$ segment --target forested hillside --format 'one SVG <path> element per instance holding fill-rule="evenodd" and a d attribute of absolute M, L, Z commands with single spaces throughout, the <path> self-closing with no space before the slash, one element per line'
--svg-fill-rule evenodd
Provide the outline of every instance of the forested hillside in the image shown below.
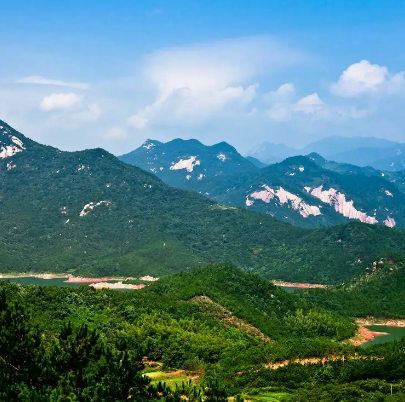
<path fill-rule="evenodd" d="M 303 230 L 281 222 L 267 215 L 222 205 L 195 193 L 169 187 L 153 175 L 120 161 L 106 151 L 99 149 L 69 153 L 35 143 L 2 123 L 3 147 L 10 151 L 0 161 L 0 200 L 1 204 L 0 221 L 2 272 L 71 272 L 96 276 L 115 275 L 137 276 L 147 274 L 157 276 L 211 263 L 230 262 L 246 270 L 270 277 L 296 281 L 336 282 L 362 271 L 365 266 L 381 253 L 405 252 L 405 232 L 376 225 L 351 224 L 318 231 Z M 12 138 L 23 146 L 15 145 Z"/>
<path fill-rule="evenodd" d="M 291 401 L 313 400 L 322 401 L 324 393 L 360 400 L 360 394 L 381 401 L 392 392 L 395 397 L 403 395 L 400 380 L 403 375 L 403 343 L 367 350 L 357 350 L 364 358 L 351 359 L 356 349 L 344 340 L 354 335 L 356 327 L 350 318 L 317 305 L 300 294 L 287 293 L 260 277 L 224 265 L 210 267 L 165 278 L 147 288 L 134 292 L 98 291 L 89 287 L 71 288 L 43 287 L 1 283 L 0 288 L 0 370 L 0 399 L 14 401 L 78 401 L 82 402 L 162 399 L 180 401 L 186 397 L 190 400 L 225 401 L 227 395 L 277 395 L 283 395 Z M 141 374 L 152 370 L 150 363 L 164 371 L 185 370 L 194 380 L 194 385 L 176 388 L 150 381 Z M 314 363 L 306 366 L 294 364 L 275 369 L 273 364 L 310 357 Z M 345 364 L 340 360 L 346 355 Z M 384 359 L 377 358 L 383 352 Z"/>
<path fill-rule="evenodd" d="M 310 301 L 326 308 L 335 310 L 343 315 L 350 316 L 393 318 L 401 318 L 405 317 L 405 306 L 404 302 L 405 294 L 405 259 L 397 256 L 384 256 L 374 261 L 365 269 L 363 273 L 352 278 L 339 286 L 326 289 L 307 290 L 305 293 Z"/>

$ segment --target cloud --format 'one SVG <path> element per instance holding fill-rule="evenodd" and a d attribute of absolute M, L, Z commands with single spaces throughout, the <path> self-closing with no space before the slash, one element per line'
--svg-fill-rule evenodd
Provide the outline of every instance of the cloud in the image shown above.
<path fill-rule="evenodd" d="M 263 74 L 268 74 L 281 67 L 297 63 L 306 58 L 302 53 L 283 46 L 268 36 L 260 37 L 235 39 L 191 46 L 166 49 L 152 53 L 145 58 L 144 75 L 146 80 L 155 91 L 155 100 L 137 111 L 134 115 L 129 117 L 128 124 L 136 129 L 144 129 L 154 124 L 181 125 L 189 125 L 192 120 L 196 125 L 215 117 L 219 112 L 227 114 L 231 112 L 231 108 L 238 112 L 252 102 L 257 94 L 258 85 L 253 80 Z"/>
<path fill-rule="evenodd" d="M 83 108 L 83 109 L 76 114 L 76 117 L 80 119 L 87 120 L 97 120 L 100 116 L 101 115 L 101 111 L 100 107 L 96 104 L 95 103 L 91 103 Z"/>
<path fill-rule="evenodd" d="M 363 60 L 349 66 L 341 75 L 338 81 L 331 84 L 331 92 L 342 97 L 356 97 L 368 93 L 375 93 L 379 92 L 394 93 L 405 87 L 405 81 L 403 72 L 394 75 L 390 73 L 387 67 L 376 64 L 371 64 L 368 60 Z"/>
<path fill-rule="evenodd" d="M 323 110 L 325 109 L 325 105 L 323 101 L 320 99 L 318 94 L 317 93 L 313 93 L 302 98 L 297 102 L 296 103 L 293 108 L 295 112 L 301 112 L 305 114 L 313 114 L 318 113 Z"/>
<path fill-rule="evenodd" d="M 108 131 L 105 136 L 108 138 L 115 139 L 122 139 L 127 137 L 128 135 L 128 134 L 127 130 L 122 128 L 116 127 L 111 127 Z"/>
<path fill-rule="evenodd" d="M 79 89 L 88 89 L 89 87 L 90 86 L 86 83 L 78 82 L 66 82 L 61 80 L 57 80 L 47 79 L 41 76 L 27 76 L 17 80 L 17 83 L 24 84 L 29 84 L 46 85 L 66 87 L 74 88 Z"/>
<path fill-rule="evenodd" d="M 44 97 L 39 106 L 42 111 L 50 111 L 56 109 L 70 109 L 81 102 L 82 97 L 74 93 L 54 93 L 50 95 L 45 97 Z"/>
<path fill-rule="evenodd" d="M 282 85 L 275 91 L 270 92 L 264 95 L 265 102 L 270 103 L 271 107 L 265 113 L 269 119 L 278 122 L 286 122 L 291 120 L 297 113 L 310 116 L 311 118 L 315 117 L 326 117 L 327 113 L 327 107 L 324 102 L 320 99 L 319 95 L 315 93 L 305 96 L 297 100 L 297 96 L 295 87 L 293 83 L 287 83 Z"/>

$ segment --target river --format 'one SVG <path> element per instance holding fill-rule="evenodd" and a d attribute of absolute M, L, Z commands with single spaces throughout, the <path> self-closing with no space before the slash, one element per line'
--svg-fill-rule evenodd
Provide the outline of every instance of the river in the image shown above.
<path fill-rule="evenodd" d="M 376 344 L 384 343 L 388 342 L 405 337 L 405 327 L 388 326 L 382 325 L 372 325 L 364 327 L 374 332 L 384 332 L 390 335 L 383 335 L 377 336 L 372 340 L 363 344 L 362 347 L 370 346 Z"/>

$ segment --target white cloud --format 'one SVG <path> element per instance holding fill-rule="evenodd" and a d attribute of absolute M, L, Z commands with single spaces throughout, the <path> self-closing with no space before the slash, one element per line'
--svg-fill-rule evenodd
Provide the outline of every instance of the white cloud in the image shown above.
<path fill-rule="evenodd" d="M 50 95 L 45 97 L 44 97 L 39 106 L 40 109 L 44 111 L 50 111 L 56 109 L 69 109 L 81 102 L 82 97 L 74 93 L 54 93 Z"/>
<path fill-rule="evenodd" d="M 240 111 L 254 100 L 257 94 L 258 85 L 248 81 L 262 74 L 267 74 L 279 67 L 295 63 L 304 59 L 302 53 L 293 51 L 282 46 L 269 37 L 256 37 L 230 40 L 192 46 L 167 49 L 153 53 L 145 58 L 144 73 L 147 80 L 155 90 L 156 96 L 154 101 L 140 109 L 128 119 L 128 124 L 138 129 L 144 129 L 154 124 L 172 126 L 176 124 L 188 126 L 193 123 L 198 124 L 211 119 L 219 113 L 227 114 Z"/>
<path fill-rule="evenodd" d="M 387 67 L 376 64 L 371 64 L 368 60 L 363 60 L 349 66 L 341 75 L 337 82 L 331 84 L 331 92 L 342 97 L 355 97 L 366 93 L 387 92 L 396 92 L 405 86 L 404 72 L 393 75 L 389 72 Z"/>
<path fill-rule="evenodd" d="M 127 130 L 117 127 L 111 127 L 108 131 L 105 136 L 108 138 L 117 139 L 122 139 L 127 137 L 128 135 Z"/>
<path fill-rule="evenodd" d="M 299 113 L 313 117 L 326 117 L 327 113 L 327 108 L 326 106 L 317 93 L 314 93 L 303 97 L 296 102 L 296 93 L 295 86 L 291 83 L 282 84 L 277 90 L 264 95 L 264 100 L 272 105 L 265 113 L 269 119 L 278 122 L 285 122 L 291 120 L 296 113 Z"/>
<path fill-rule="evenodd" d="M 149 114 L 148 111 L 150 110 L 150 106 L 149 108 L 145 108 L 145 109 L 140 111 L 135 115 L 131 116 L 128 120 L 128 125 L 132 127 L 140 130 L 146 128 L 148 121 L 149 120 L 145 117 Z"/>
<path fill-rule="evenodd" d="M 87 120 L 96 120 L 100 117 L 101 113 L 101 109 L 100 108 L 97 104 L 93 103 L 92 103 L 88 105 L 82 110 L 77 113 L 76 117 L 80 119 Z"/>
<path fill-rule="evenodd" d="M 297 112 L 301 112 L 305 114 L 314 114 L 324 110 L 325 106 L 324 103 L 319 97 L 317 93 L 313 93 L 302 98 L 294 105 L 293 110 Z"/>
<path fill-rule="evenodd" d="M 89 85 L 87 83 L 77 82 L 68 82 L 60 80 L 57 80 L 47 79 L 41 76 L 27 76 L 17 80 L 17 83 L 24 84 L 29 84 L 48 85 L 66 87 L 74 88 L 79 89 L 88 89 Z"/>

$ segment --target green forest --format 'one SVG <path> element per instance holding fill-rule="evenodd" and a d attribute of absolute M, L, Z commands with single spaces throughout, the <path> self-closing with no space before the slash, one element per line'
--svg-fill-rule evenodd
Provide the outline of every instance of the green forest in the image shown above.
<path fill-rule="evenodd" d="M 224 401 L 232 397 L 237 400 L 272 401 L 403 401 L 405 396 L 405 340 L 365 348 L 355 347 L 348 341 L 358 330 L 353 318 L 368 315 L 366 295 L 348 309 L 348 294 L 353 291 L 373 294 L 380 300 L 386 287 L 391 275 L 403 275 L 403 262 L 387 257 L 368 274 L 354 278 L 349 284 L 327 289 L 305 290 L 288 293 L 260 276 L 245 273 L 229 265 L 213 266 L 165 277 L 143 289 L 131 292 L 99 290 L 84 286 L 78 288 L 24 285 L 2 281 L 0 286 L 0 401 L 145 401 L 158 399 L 164 401 Z M 404 317 L 403 305 L 393 304 L 390 314 L 396 317 Z M 398 280 L 392 292 L 404 296 L 403 284 Z M 294 359 L 310 359 L 307 364 L 293 363 Z"/>

